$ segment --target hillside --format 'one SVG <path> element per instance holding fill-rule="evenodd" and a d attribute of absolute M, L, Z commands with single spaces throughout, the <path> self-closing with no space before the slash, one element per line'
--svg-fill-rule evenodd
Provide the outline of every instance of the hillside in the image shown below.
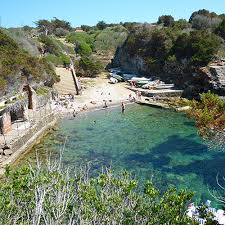
<path fill-rule="evenodd" d="M 184 20 L 175 21 L 172 16 L 160 16 L 157 25 L 145 25 L 145 24 L 133 26 L 129 35 L 123 46 L 117 49 L 116 54 L 112 63 L 112 67 L 120 67 L 129 72 L 133 72 L 145 75 L 151 77 L 158 77 L 167 82 L 173 82 L 178 87 L 185 89 L 185 97 L 199 96 L 197 94 L 209 90 L 214 90 L 221 94 L 225 93 L 224 87 L 219 75 L 211 72 L 210 64 L 215 61 L 221 61 L 225 56 L 224 36 L 218 30 L 223 30 L 222 26 L 224 22 L 223 15 L 217 15 L 205 10 L 200 10 L 193 13 L 189 22 Z M 225 67 L 223 67 L 221 73 L 225 75 Z"/>
<path fill-rule="evenodd" d="M 58 79 L 53 68 L 44 58 L 37 56 L 33 56 L 28 52 L 28 48 L 25 49 L 22 47 L 13 39 L 6 34 L 7 32 L 0 30 L 0 66 L 1 64 L 0 71 L 0 96 L 2 97 L 5 95 L 11 95 L 15 94 L 21 90 L 23 84 L 28 83 L 33 85 L 31 86 L 37 86 L 41 85 L 52 86 Z"/>
<path fill-rule="evenodd" d="M 185 96 L 188 97 L 198 96 L 199 93 L 209 90 L 214 90 L 220 94 L 224 94 L 225 67 L 221 67 L 217 68 L 218 64 L 225 56 L 224 34 L 225 17 L 206 10 L 200 10 L 193 13 L 188 21 L 182 19 L 177 21 L 170 15 L 166 15 L 159 17 L 158 22 L 154 24 L 144 24 L 127 22 L 118 24 L 106 24 L 103 20 L 94 26 L 81 25 L 81 28 L 72 28 L 69 22 L 55 18 L 51 20 L 40 20 L 36 22 L 36 27 L 11 28 L 2 30 L 0 39 L 2 43 L 0 51 L 1 56 L 0 81 L 1 95 L 5 95 L 19 90 L 24 82 L 34 83 L 32 85 L 44 85 L 51 86 L 59 79 L 55 72 L 54 67 L 68 67 L 70 63 L 70 57 L 76 66 L 76 72 L 78 76 L 87 77 L 95 77 L 106 68 L 110 67 L 120 67 L 127 72 L 133 72 L 151 77 L 158 77 L 167 82 L 171 82 L 175 83 L 177 87 L 185 89 Z"/>

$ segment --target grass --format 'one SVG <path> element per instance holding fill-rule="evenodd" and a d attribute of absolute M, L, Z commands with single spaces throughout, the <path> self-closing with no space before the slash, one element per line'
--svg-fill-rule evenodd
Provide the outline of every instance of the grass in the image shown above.
<path fill-rule="evenodd" d="M 39 96 L 45 96 L 49 94 L 49 89 L 46 87 L 39 87 L 38 89 L 37 87 L 36 94 Z"/>

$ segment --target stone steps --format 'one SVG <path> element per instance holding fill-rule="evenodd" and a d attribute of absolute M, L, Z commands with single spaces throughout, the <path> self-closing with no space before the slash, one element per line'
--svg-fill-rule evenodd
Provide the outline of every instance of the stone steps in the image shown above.
<path fill-rule="evenodd" d="M 60 82 L 59 82 L 54 85 L 54 87 L 59 93 L 59 94 L 63 95 L 68 94 L 76 94 L 76 90 L 72 74 L 70 70 L 66 70 L 65 68 L 56 68 L 56 74 L 60 76 Z"/>

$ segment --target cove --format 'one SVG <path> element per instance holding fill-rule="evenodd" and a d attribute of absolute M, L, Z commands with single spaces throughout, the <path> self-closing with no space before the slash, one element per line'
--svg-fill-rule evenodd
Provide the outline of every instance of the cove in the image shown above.
<path fill-rule="evenodd" d="M 110 167 L 117 172 L 125 170 L 129 171 L 141 183 L 150 178 L 158 188 L 163 191 L 171 185 L 179 188 L 184 188 L 195 192 L 195 200 L 198 202 L 209 199 L 213 200 L 209 192 L 213 190 L 219 190 L 216 180 L 216 177 L 219 172 L 221 179 L 224 174 L 225 162 L 225 153 L 218 149 L 210 149 L 207 144 L 197 133 L 194 122 L 186 117 L 184 113 L 179 113 L 168 110 L 159 109 L 133 104 L 126 107 L 125 113 L 122 115 L 120 107 L 111 108 L 106 110 L 84 113 L 73 119 L 63 119 L 59 125 L 59 130 L 44 138 L 42 142 L 34 147 L 24 160 L 32 160 L 35 156 L 36 151 L 44 157 L 47 151 L 54 153 L 58 153 L 64 142 L 65 146 L 63 159 L 65 164 L 74 167 L 91 163 L 91 171 L 93 175 L 105 167 Z"/>

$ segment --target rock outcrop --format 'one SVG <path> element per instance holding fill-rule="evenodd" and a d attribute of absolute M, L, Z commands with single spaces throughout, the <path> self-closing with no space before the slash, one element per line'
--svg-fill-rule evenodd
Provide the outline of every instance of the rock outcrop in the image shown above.
<path fill-rule="evenodd" d="M 199 98 L 199 93 L 206 92 L 209 90 L 211 90 L 218 94 L 225 95 L 225 63 L 223 62 L 218 63 L 204 67 L 198 68 L 190 67 L 188 63 L 184 60 L 181 62 L 173 61 L 169 61 L 165 62 L 164 66 L 160 68 L 160 72 L 154 74 L 150 68 L 149 70 L 148 64 L 144 58 L 137 55 L 131 56 L 126 49 L 126 44 L 124 46 L 118 49 L 113 60 L 112 59 L 111 67 L 119 67 L 126 72 L 130 72 L 134 73 L 148 77 L 157 77 L 166 82 L 170 83 L 174 83 L 177 88 L 184 89 L 184 97 L 191 98 Z"/>

